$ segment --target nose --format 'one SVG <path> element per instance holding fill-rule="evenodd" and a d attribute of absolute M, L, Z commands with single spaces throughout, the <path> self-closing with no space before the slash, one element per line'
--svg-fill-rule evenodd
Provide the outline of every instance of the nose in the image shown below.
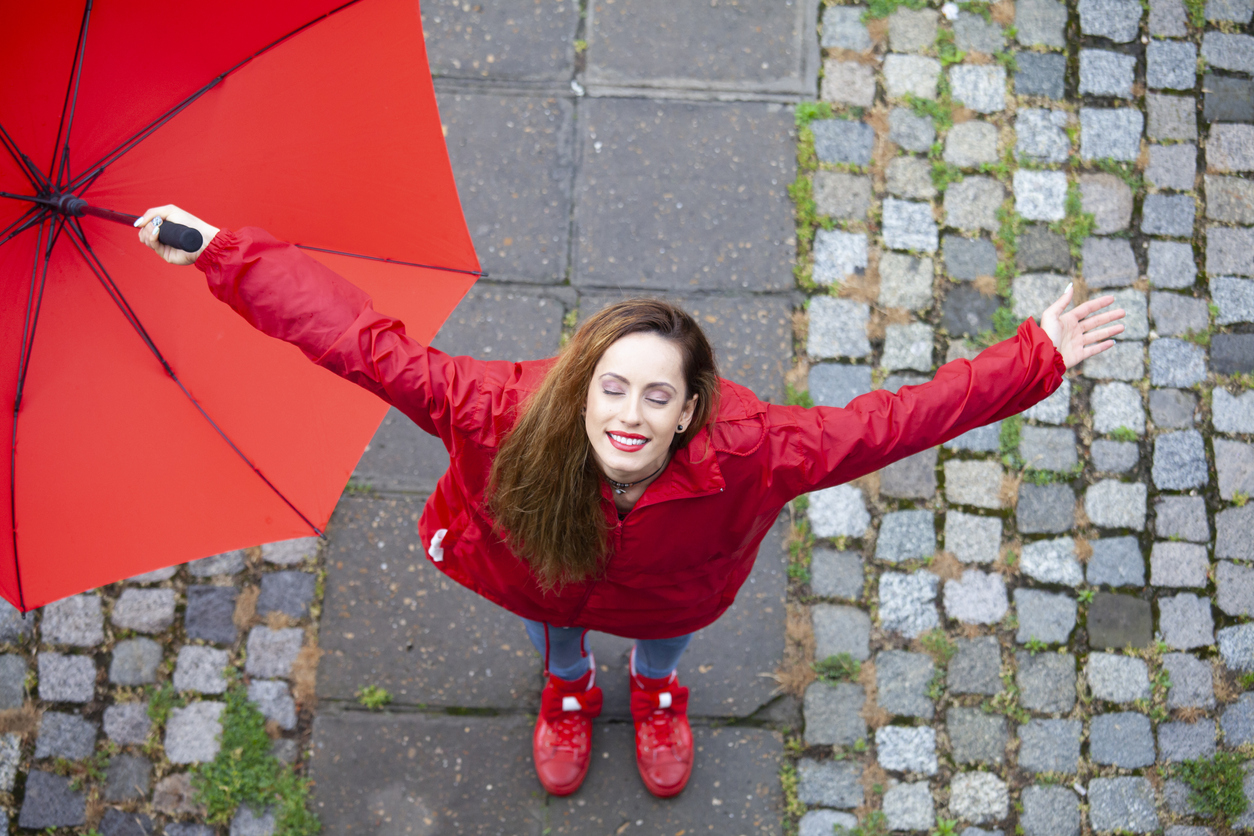
<path fill-rule="evenodd" d="M 641 406 L 637 399 L 631 398 L 627 399 L 620 417 L 626 424 L 635 425 L 640 423 Z"/>

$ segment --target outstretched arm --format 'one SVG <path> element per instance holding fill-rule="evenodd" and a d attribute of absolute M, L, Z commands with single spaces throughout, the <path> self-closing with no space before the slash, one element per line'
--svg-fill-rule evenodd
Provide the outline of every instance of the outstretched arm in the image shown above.
<path fill-rule="evenodd" d="M 844 408 L 771 406 L 768 410 L 775 471 L 784 500 L 812 490 L 839 485 L 991 422 L 1022 412 L 1050 394 L 1059 386 L 1064 370 L 1114 345 L 1108 338 L 1124 330 L 1122 324 L 1106 325 L 1124 316 L 1123 311 L 1094 313 L 1114 300 L 1104 296 L 1064 313 L 1072 295 L 1071 287 L 1042 314 L 1043 328 L 1030 319 L 1023 322 L 1015 336 L 989 348 L 972 360 L 956 360 L 942 366 L 930 383 L 902 388 L 895 394 L 881 389 L 857 397 Z"/>
<path fill-rule="evenodd" d="M 454 428 L 485 441 L 499 431 L 498 416 L 508 413 L 498 402 L 516 396 L 522 365 L 448 356 L 409 337 L 402 322 L 374 310 L 370 295 L 293 245 L 279 241 L 260 229 L 221 230 L 171 205 L 149 210 L 139 220 L 141 240 L 171 264 L 194 264 L 205 272 L 211 292 L 264 334 L 296 345 L 311 361 L 371 391 L 406 414 L 422 428 L 451 444 Z M 207 242 L 198 253 L 188 253 L 159 244 L 151 220 L 157 216 L 199 229 Z"/>

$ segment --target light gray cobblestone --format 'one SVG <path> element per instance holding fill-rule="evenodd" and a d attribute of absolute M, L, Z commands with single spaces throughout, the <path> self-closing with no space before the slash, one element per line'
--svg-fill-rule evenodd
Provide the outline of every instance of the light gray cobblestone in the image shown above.
<path fill-rule="evenodd" d="M 923 569 L 912 574 L 885 572 L 881 574 L 879 582 L 879 615 L 882 628 L 887 631 L 899 633 L 907 638 L 913 638 L 938 626 L 939 618 L 935 603 L 939 582 L 937 576 Z"/>

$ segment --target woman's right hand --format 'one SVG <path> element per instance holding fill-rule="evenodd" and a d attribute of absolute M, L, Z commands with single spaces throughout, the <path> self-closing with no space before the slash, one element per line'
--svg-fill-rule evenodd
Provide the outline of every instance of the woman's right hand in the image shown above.
<path fill-rule="evenodd" d="M 173 205 L 167 205 L 148 209 L 134 224 L 139 230 L 139 240 L 154 250 L 168 263 L 176 265 L 192 265 L 220 230 Z M 197 229 L 202 234 L 202 246 L 197 252 L 192 253 L 161 243 L 158 239 L 158 227 L 152 223 L 154 218 L 175 222 Z"/>

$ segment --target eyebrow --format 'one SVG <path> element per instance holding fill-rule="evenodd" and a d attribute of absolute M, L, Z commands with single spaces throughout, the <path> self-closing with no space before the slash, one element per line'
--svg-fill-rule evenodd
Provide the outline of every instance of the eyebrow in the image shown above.
<path fill-rule="evenodd" d="M 672 385 L 664 381 L 660 381 L 647 384 L 644 388 L 649 388 L 657 386 L 668 388 L 673 392 L 677 393 L 678 390 Z M 601 377 L 611 377 L 624 383 L 630 385 L 630 381 L 618 374 L 611 372 L 605 372 Z"/>

